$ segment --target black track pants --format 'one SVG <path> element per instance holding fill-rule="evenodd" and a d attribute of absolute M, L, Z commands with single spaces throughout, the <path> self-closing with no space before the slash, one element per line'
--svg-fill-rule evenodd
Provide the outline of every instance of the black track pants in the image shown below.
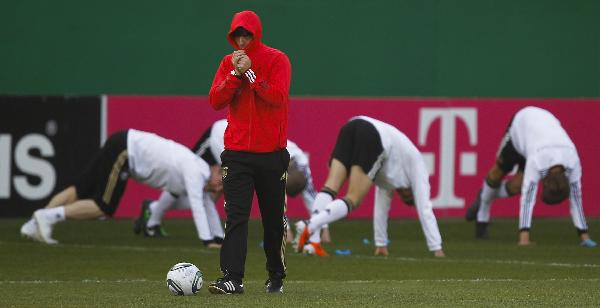
<path fill-rule="evenodd" d="M 227 276 L 240 282 L 244 276 L 247 250 L 248 222 L 252 204 L 253 195 L 256 191 L 262 220 L 264 233 L 263 237 L 265 254 L 267 259 L 266 268 L 271 278 L 284 278 L 286 269 L 284 256 L 285 248 L 285 224 L 284 220 L 285 188 L 287 176 L 287 169 L 290 157 L 286 149 L 275 152 L 265 153 L 254 153 L 226 150 L 221 154 L 223 173 L 223 180 L 226 218 L 225 237 L 220 253 L 221 271 Z"/>

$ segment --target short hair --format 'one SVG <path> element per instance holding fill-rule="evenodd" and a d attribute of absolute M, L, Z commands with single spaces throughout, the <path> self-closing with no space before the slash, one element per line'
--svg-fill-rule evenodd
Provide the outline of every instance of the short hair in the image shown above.
<path fill-rule="evenodd" d="M 568 178 L 565 174 L 564 169 L 560 172 L 549 172 L 542 180 L 542 201 L 549 205 L 555 205 L 560 203 L 569 197 L 570 193 L 570 187 Z"/>
<path fill-rule="evenodd" d="M 253 33 L 244 28 L 240 26 L 239 26 L 231 33 L 231 37 L 233 38 L 241 36 L 248 36 L 252 37 L 253 35 Z"/>
<path fill-rule="evenodd" d="M 305 175 L 300 171 L 295 161 L 292 160 L 289 165 L 287 172 L 288 172 L 286 184 L 286 192 L 289 196 L 294 197 L 300 193 L 304 190 L 307 184 L 307 179 Z"/>

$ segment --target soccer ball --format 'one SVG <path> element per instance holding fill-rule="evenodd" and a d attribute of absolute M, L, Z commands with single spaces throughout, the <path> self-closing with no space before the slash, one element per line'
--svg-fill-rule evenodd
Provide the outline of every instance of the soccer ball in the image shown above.
<path fill-rule="evenodd" d="M 166 281 L 168 288 L 173 295 L 184 296 L 195 295 L 200 290 L 203 285 L 203 274 L 194 264 L 183 262 L 185 263 L 178 263 L 171 267 L 167 274 Z"/>

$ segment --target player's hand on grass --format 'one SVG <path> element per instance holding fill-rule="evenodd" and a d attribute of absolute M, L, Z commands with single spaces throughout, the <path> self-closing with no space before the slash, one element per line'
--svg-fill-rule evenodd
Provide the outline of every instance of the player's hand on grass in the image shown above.
<path fill-rule="evenodd" d="M 445 255 L 442 249 L 434 251 L 434 257 L 442 258 L 446 256 Z"/>
<path fill-rule="evenodd" d="M 593 248 L 597 247 L 597 243 L 591 239 L 589 238 L 584 240 L 579 244 L 583 247 Z"/>
<path fill-rule="evenodd" d="M 519 239 L 518 246 L 530 246 L 535 245 L 535 242 L 530 241 L 529 236 L 529 231 L 525 230 L 524 230 L 519 233 Z"/>
<path fill-rule="evenodd" d="M 389 256 L 389 253 L 387 247 L 383 246 L 384 247 L 376 247 L 374 254 L 376 256 L 380 255 L 385 256 Z"/>

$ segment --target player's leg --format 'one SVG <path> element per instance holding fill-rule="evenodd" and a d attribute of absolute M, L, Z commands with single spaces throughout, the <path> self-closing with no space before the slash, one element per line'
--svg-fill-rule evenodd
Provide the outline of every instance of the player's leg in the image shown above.
<path fill-rule="evenodd" d="M 52 238 L 53 225 L 66 219 L 90 219 L 106 215 L 112 216 L 124 191 L 127 182 L 128 176 L 127 131 L 114 133 L 106 142 L 101 151 L 74 184 L 75 189 L 67 191 L 65 199 L 73 199 L 73 192 L 76 196 L 76 201 L 71 204 L 56 204 L 52 208 L 37 210 L 34 214 L 40 239 L 47 244 L 54 244 L 58 242 Z"/>
<path fill-rule="evenodd" d="M 224 276 L 208 286 L 210 293 L 242 293 L 243 289 L 242 280 L 244 276 L 247 249 L 248 221 L 252 204 L 254 190 L 253 169 L 248 165 L 247 160 L 250 155 L 247 153 L 226 150 L 221 154 L 223 171 L 223 184 L 225 204 L 226 221 L 225 228 L 225 236 L 220 253 L 220 269 Z"/>
<path fill-rule="evenodd" d="M 176 203 L 179 203 L 179 199 L 185 199 L 184 197 L 180 198 L 168 192 L 163 191 L 157 200 L 144 199 L 141 203 L 139 216 L 134 223 L 134 233 L 137 234 L 143 233 L 146 237 L 161 237 L 168 236 L 162 225 L 162 219 L 167 211 L 175 206 Z M 187 209 L 189 207 L 189 203 L 186 198 Z"/>
<path fill-rule="evenodd" d="M 337 137 L 335 145 L 330 158 L 328 175 L 324 185 L 320 192 L 316 195 L 315 200 L 311 208 L 311 218 L 316 215 L 325 210 L 326 206 L 334 200 L 338 192 L 346 180 L 350 171 L 352 158 L 355 150 L 356 136 L 356 132 L 359 126 L 357 121 L 353 120 L 346 123 L 340 130 Z M 301 252 L 306 241 L 308 241 L 309 230 L 306 223 L 300 220 L 296 225 L 295 251 Z M 315 242 L 320 242 L 320 229 L 316 230 L 312 229 L 312 237 Z"/>
<path fill-rule="evenodd" d="M 314 244 L 320 244 L 320 231 L 323 225 L 331 223 L 345 217 L 352 209 L 360 204 L 370 188 L 373 182 L 375 175 L 380 168 L 384 157 L 383 152 L 383 146 L 378 132 L 374 126 L 366 120 L 360 119 L 354 119 L 347 124 L 343 129 L 351 132 L 346 135 L 342 135 L 344 139 L 338 140 L 338 143 L 347 144 L 346 146 L 338 147 L 337 144 L 332 157 L 332 168 L 335 160 L 339 162 L 340 169 L 347 172 L 340 172 L 338 181 L 330 181 L 326 182 L 326 186 L 339 191 L 343 183 L 342 176 L 346 176 L 349 169 L 349 181 L 347 195 L 342 199 L 336 199 L 326 205 L 325 209 L 312 216 L 310 220 L 307 229 L 310 234 L 310 242 Z M 344 142 L 348 137 L 350 141 Z"/>
<path fill-rule="evenodd" d="M 327 179 L 323 188 L 316 196 L 312 208 L 311 218 L 307 222 L 301 221 L 296 223 L 296 233 L 294 241 L 295 249 L 296 252 L 302 252 L 306 242 L 310 240 L 311 242 L 320 243 L 321 241 L 320 237 L 322 224 L 317 225 L 316 222 L 311 229 L 310 225 L 313 218 L 325 213 L 327 207 L 335 198 L 339 190 L 344 183 L 347 177 L 349 169 L 341 161 L 336 158 L 332 158 Z"/>
<path fill-rule="evenodd" d="M 54 208 L 63 205 L 72 203 L 77 200 L 77 195 L 76 191 L 75 186 L 70 186 L 53 196 L 48 204 L 45 208 L 46 209 Z M 36 222 L 32 214 L 32 216 L 26 223 L 21 226 L 20 232 L 23 237 L 29 238 L 35 240 L 41 240 L 38 235 L 38 228 Z"/>
<path fill-rule="evenodd" d="M 51 208 L 66 204 L 74 203 L 77 199 L 77 192 L 75 186 L 71 185 L 65 189 L 54 196 L 50 201 L 46 207 L 47 208 Z"/>
<path fill-rule="evenodd" d="M 341 219 L 347 215 L 351 210 L 360 204 L 368 192 L 373 182 L 360 166 L 352 166 L 350 174 L 347 195 L 342 199 L 335 199 L 326 206 L 324 210 L 311 217 L 308 227 L 311 233 L 321 228 L 325 224 L 329 224 Z"/>
<path fill-rule="evenodd" d="M 224 237 L 224 232 L 222 224 L 217 210 L 215 204 L 215 196 L 206 192 L 204 199 L 204 204 L 207 215 L 209 227 L 210 231 L 213 236 L 214 243 L 221 245 Z"/>
<path fill-rule="evenodd" d="M 286 149 L 274 153 L 270 153 L 266 156 L 261 158 L 255 179 L 255 187 L 262 219 L 264 249 L 267 261 L 267 270 L 269 274 L 269 280 L 267 284 L 271 284 L 266 291 L 273 292 L 282 292 L 283 284 L 283 278 L 285 278 L 286 265 L 284 256 L 286 244 L 286 219 L 284 215 L 285 209 L 286 183 L 287 168 L 289 161 L 289 154 Z"/>

